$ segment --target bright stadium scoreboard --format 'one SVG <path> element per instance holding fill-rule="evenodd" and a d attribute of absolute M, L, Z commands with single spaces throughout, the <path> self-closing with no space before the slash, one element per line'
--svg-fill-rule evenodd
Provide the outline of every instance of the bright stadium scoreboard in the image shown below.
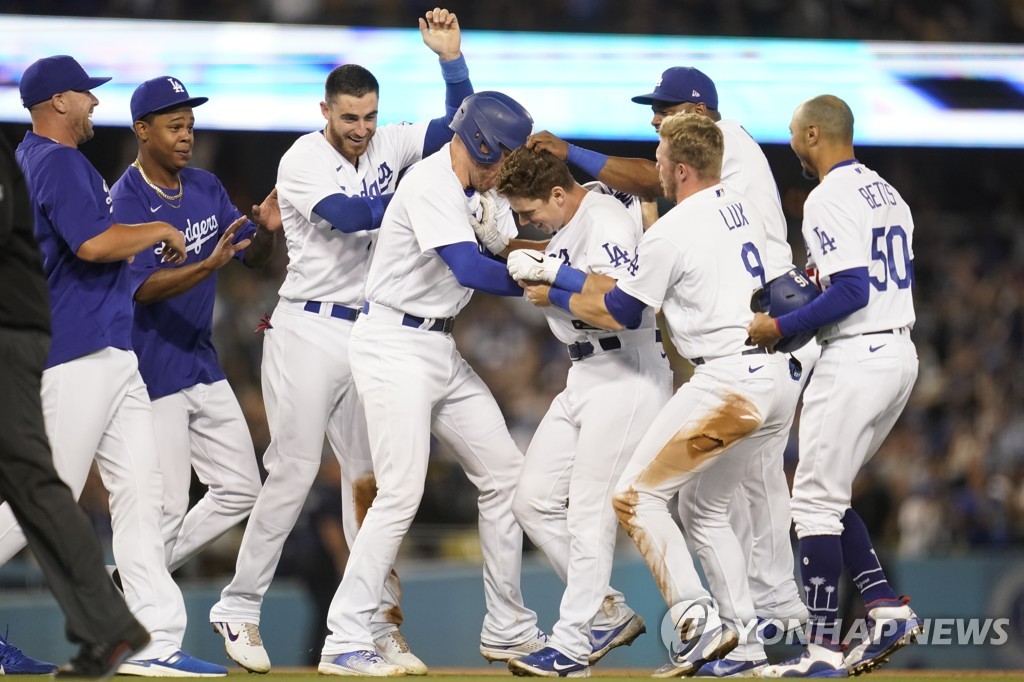
<path fill-rule="evenodd" d="M 475 89 L 506 91 L 533 112 L 537 127 L 570 139 L 654 140 L 649 108 L 630 102 L 632 96 L 651 91 L 662 70 L 674 65 L 699 67 L 717 83 L 723 116 L 741 121 L 754 138 L 763 143 L 789 143 L 788 125 L 794 108 L 805 99 L 828 92 L 848 101 L 856 116 L 856 143 L 872 145 L 1024 148 L 1024 48 L 1010 45 L 831 41 L 563 34 L 477 31 L 464 28 L 463 45 Z M 381 84 L 381 123 L 432 118 L 443 114 L 444 87 L 435 57 L 421 42 L 419 30 L 5 16 L 0 15 L 0 122 L 28 122 L 17 91 L 22 71 L 38 57 L 70 53 L 92 74 L 114 78 L 95 92 L 102 102 L 93 115 L 97 125 L 129 126 L 129 99 L 137 83 L 163 74 L 185 82 L 191 95 L 211 98 L 196 118 L 199 129 L 305 132 L 323 125 L 319 110 L 326 74 L 337 64 L 358 63 L 372 70 Z"/>

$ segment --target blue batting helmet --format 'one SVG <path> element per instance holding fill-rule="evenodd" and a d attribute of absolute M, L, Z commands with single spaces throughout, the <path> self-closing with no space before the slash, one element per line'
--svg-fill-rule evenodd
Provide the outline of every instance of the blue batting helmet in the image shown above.
<path fill-rule="evenodd" d="M 776 318 L 805 306 L 821 294 L 819 289 L 795 268 L 770 282 L 767 286 L 755 292 L 750 304 L 753 312 L 762 312 Z M 790 353 L 802 347 L 814 337 L 818 330 L 814 329 L 785 337 L 774 346 L 777 352 Z"/>
<path fill-rule="evenodd" d="M 486 165 L 498 162 L 502 153 L 502 148 L 512 150 L 524 144 L 533 129 L 533 118 L 523 106 L 507 95 L 494 91 L 482 91 L 466 97 L 453 118 L 450 127 L 461 139 L 475 162 Z"/>

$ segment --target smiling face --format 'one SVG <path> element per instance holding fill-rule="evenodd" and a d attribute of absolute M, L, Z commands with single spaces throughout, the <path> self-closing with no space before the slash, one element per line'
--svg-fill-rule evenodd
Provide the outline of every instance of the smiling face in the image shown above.
<path fill-rule="evenodd" d="M 158 165 L 173 174 L 178 172 L 187 166 L 191 158 L 194 141 L 193 131 L 195 122 L 192 107 L 184 107 L 166 112 L 151 114 L 143 121 L 137 124 L 140 138 L 145 140 L 147 155 Z"/>
<path fill-rule="evenodd" d="M 91 116 L 95 107 L 100 101 L 89 91 L 77 91 L 71 90 L 55 95 L 61 99 L 66 112 L 67 122 L 77 144 L 81 144 L 91 139 L 94 135 L 94 129 Z"/>
<path fill-rule="evenodd" d="M 378 97 L 376 93 L 370 92 L 360 97 L 344 94 L 335 95 L 329 102 L 321 102 L 321 111 L 327 122 L 325 129 L 325 137 L 334 148 L 353 165 L 357 164 L 358 157 L 365 153 L 377 127 L 378 107 Z"/>
<path fill-rule="evenodd" d="M 555 187 L 547 199 L 535 199 L 511 196 L 507 197 L 510 205 L 517 215 L 520 225 L 525 226 L 531 224 L 546 234 L 552 234 L 559 230 L 568 222 L 565 213 L 566 204 L 565 199 L 565 190 L 561 187 Z"/>

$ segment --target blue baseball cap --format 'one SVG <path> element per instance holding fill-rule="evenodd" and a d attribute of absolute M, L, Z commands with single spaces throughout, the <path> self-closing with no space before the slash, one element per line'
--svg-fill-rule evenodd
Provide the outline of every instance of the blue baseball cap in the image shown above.
<path fill-rule="evenodd" d="M 656 84 L 653 92 L 633 97 L 632 101 L 639 104 L 651 105 L 655 102 L 675 103 L 698 103 L 702 102 L 710 109 L 718 111 L 718 97 L 716 88 L 713 81 L 704 73 L 694 67 L 672 67 L 663 72 Z"/>
<path fill-rule="evenodd" d="M 168 76 L 163 76 L 142 82 L 131 95 L 130 108 L 133 121 L 139 121 L 149 114 L 171 108 L 198 106 L 208 101 L 208 97 L 191 97 L 184 86 L 178 79 Z"/>
<path fill-rule="evenodd" d="M 111 77 L 90 77 L 79 63 L 69 55 L 57 55 L 40 59 L 31 64 L 24 72 L 19 84 L 19 88 L 23 106 L 29 108 L 52 97 L 56 94 L 72 90 L 82 92 L 91 90 L 109 81 Z"/>

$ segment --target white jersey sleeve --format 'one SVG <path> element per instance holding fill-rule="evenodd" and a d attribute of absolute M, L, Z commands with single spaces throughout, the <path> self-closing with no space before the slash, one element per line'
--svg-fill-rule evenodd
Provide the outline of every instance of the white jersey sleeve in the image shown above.
<path fill-rule="evenodd" d="M 596 180 L 586 183 L 583 185 L 588 191 L 611 196 L 618 200 L 626 210 L 631 218 L 643 229 L 643 219 L 641 202 L 641 198 L 635 195 L 622 191 L 614 190 L 604 183 Z"/>
<path fill-rule="evenodd" d="M 868 268 L 869 300 L 867 305 L 834 324 L 820 330 L 819 338 L 824 340 L 914 325 L 915 317 L 912 294 L 913 278 L 913 220 L 910 210 L 898 192 L 875 172 L 854 161 L 832 170 L 809 196 L 805 206 L 803 236 L 823 287 L 829 287 L 832 274 L 857 268 Z"/>

